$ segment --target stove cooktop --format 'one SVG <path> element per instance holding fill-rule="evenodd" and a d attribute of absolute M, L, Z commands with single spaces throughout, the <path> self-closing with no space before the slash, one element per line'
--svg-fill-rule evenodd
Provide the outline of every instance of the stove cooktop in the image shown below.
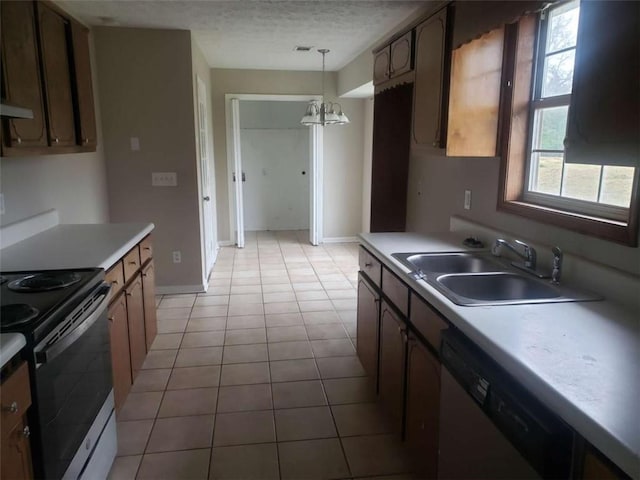
<path fill-rule="evenodd" d="M 76 306 L 83 297 L 104 279 L 104 270 L 97 268 L 92 269 L 62 270 L 53 270 L 38 272 L 1 272 L 0 277 L 0 332 L 18 332 L 24 334 L 28 343 L 45 335 L 70 311 Z"/>

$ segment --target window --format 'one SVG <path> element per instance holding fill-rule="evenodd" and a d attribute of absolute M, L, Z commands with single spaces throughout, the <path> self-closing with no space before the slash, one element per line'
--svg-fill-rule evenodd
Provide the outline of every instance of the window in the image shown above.
<path fill-rule="evenodd" d="M 568 112 L 571 99 L 580 6 L 578 0 L 559 5 L 542 14 L 540 25 L 533 98 L 531 104 L 532 117 L 530 123 L 529 146 L 529 163 L 527 171 L 526 192 L 523 198 L 531 202 L 624 221 L 628 215 L 634 176 L 634 168 L 608 165 L 564 163 L 564 140 L 566 135 Z"/>
<path fill-rule="evenodd" d="M 620 165 L 611 160 L 616 144 L 598 152 L 603 154 L 595 159 L 574 155 L 568 161 L 567 152 L 578 121 L 594 117 L 576 116 L 587 95 L 598 90 L 606 93 L 605 102 L 611 96 L 618 98 L 622 94 L 611 91 L 619 77 L 626 86 L 624 76 L 630 75 L 617 69 L 605 87 L 594 82 L 592 72 L 611 64 L 601 50 L 596 57 L 592 47 L 583 43 L 587 31 L 597 44 L 607 34 L 607 54 L 627 43 L 624 33 L 602 33 L 612 30 L 612 26 L 600 25 L 593 30 L 593 19 L 600 18 L 577 0 L 557 4 L 539 14 L 522 16 L 518 23 L 508 25 L 505 34 L 505 58 L 503 64 L 503 82 L 506 86 L 501 101 L 501 137 L 502 165 L 500 182 L 499 209 L 580 232 L 635 246 L 638 241 L 638 168 L 631 165 Z M 604 117 L 596 121 L 614 124 L 619 119 L 606 114 L 612 109 L 603 108 Z M 638 151 L 637 135 L 631 142 L 626 137 L 625 144 Z M 632 111 L 638 97 L 629 96 Z M 637 115 L 628 124 L 635 129 Z M 586 62 L 597 62 L 595 69 L 592 63 L 585 68 Z M 580 145 L 583 153 L 588 142 Z M 576 67 L 576 57 L 580 63 L 580 71 Z M 623 14 L 618 12 L 617 22 Z M 630 89 L 621 87 L 625 93 Z"/>

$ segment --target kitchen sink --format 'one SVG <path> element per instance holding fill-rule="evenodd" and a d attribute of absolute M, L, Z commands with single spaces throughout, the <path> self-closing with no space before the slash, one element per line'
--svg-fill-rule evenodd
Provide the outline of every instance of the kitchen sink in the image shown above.
<path fill-rule="evenodd" d="M 391 255 L 411 270 L 409 275 L 416 279 L 425 281 L 456 304 L 466 306 L 501 305 L 511 305 L 541 303 L 570 302 L 600 300 L 602 297 L 570 288 L 564 285 L 556 285 L 547 280 L 543 280 L 514 269 L 506 262 L 497 259 L 487 252 L 449 252 L 445 253 L 395 253 Z"/>
<path fill-rule="evenodd" d="M 413 271 L 424 273 L 434 272 L 441 273 L 461 273 L 492 272 L 501 271 L 503 267 L 495 261 L 493 261 L 488 253 L 479 253 L 456 252 L 452 253 L 395 253 L 391 255 Z"/>

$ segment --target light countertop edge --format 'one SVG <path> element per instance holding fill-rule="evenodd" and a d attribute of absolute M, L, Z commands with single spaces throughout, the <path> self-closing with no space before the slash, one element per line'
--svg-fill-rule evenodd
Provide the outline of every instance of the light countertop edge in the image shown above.
<path fill-rule="evenodd" d="M 5 248 L 0 251 L 0 269 L 5 272 L 35 270 L 85 268 L 101 268 L 108 269 L 153 230 L 155 226 L 151 223 L 112 223 L 108 224 L 65 224 L 59 225 Z"/>
<path fill-rule="evenodd" d="M 462 236 L 446 232 L 427 236 L 411 233 L 364 233 L 359 235 L 360 242 L 418 294 L 435 308 L 457 328 L 480 347 L 526 388 L 574 429 L 633 478 L 640 479 L 640 424 L 634 420 L 640 391 L 640 381 L 637 371 L 640 361 L 640 335 L 637 321 L 631 312 L 608 301 L 525 305 L 468 307 L 456 305 L 424 281 L 407 276 L 409 269 L 389 255 L 400 252 L 438 252 L 471 250 L 462 245 Z M 616 342 L 616 349 L 607 348 L 608 340 Z"/>
<path fill-rule="evenodd" d="M 5 333 L 0 335 L 0 362 L 2 367 L 18 353 L 26 344 L 26 339 L 21 333 Z"/>

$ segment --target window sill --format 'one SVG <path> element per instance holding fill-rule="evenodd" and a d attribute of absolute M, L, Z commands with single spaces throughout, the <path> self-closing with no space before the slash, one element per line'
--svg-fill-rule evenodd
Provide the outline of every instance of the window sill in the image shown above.
<path fill-rule="evenodd" d="M 633 218 L 628 222 L 623 222 L 566 211 L 516 200 L 505 200 L 498 202 L 497 210 L 526 217 L 532 220 L 557 226 L 587 235 L 594 236 L 633 247 L 638 247 L 637 218 Z"/>

